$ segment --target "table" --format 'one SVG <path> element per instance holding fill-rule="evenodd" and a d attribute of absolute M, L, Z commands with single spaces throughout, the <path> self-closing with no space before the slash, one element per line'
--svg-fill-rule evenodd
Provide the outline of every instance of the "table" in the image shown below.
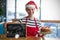
<path fill-rule="evenodd" d="M 35 37 L 31 36 L 25 37 L 21 37 L 17 39 L 15 38 L 7 38 L 5 34 L 4 35 L 0 35 L 0 40 L 40 40 L 40 37 Z"/>

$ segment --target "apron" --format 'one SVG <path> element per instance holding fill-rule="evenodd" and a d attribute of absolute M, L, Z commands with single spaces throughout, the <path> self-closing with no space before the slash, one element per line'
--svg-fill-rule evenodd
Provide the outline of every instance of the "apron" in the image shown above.
<path fill-rule="evenodd" d="M 27 32 L 27 36 L 36 36 L 38 30 L 39 30 L 38 26 L 36 22 L 36 19 L 34 17 L 35 25 L 37 27 L 32 27 L 26 26 Z M 26 16 L 26 25 L 28 21 L 27 17 Z"/>

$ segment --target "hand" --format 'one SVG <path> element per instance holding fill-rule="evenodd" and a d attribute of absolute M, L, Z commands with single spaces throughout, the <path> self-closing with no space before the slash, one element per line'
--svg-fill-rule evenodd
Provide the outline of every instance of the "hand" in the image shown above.
<path fill-rule="evenodd" d="M 43 26 L 45 27 L 41 27 L 44 28 L 50 28 L 47 26 Z"/>

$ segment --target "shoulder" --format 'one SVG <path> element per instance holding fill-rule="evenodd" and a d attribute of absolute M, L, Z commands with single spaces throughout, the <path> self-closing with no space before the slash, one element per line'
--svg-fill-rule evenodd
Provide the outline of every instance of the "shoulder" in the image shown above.
<path fill-rule="evenodd" d="M 26 20 L 26 17 L 22 17 L 24 18 L 21 18 L 21 20 Z"/>
<path fill-rule="evenodd" d="M 36 21 L 41 21 L 39 19 L 35 18 Z"/>
<path fill-rule="evenodd" d="M 20 19 L 20 21 L 25 22 L 26 22 L 26 17 L 24 17 Z"/>
<path fill-rule="evenodd" d="M 36 23 L 40 24 L 41 23 L 39 19 L 35 18 L 36 19 Z"/>

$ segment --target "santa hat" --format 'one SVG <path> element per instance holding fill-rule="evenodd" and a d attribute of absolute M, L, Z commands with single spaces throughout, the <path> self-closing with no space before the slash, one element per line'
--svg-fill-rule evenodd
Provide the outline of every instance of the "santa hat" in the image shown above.
<path fill-rule="evenodd" d="M 33 8 L 38 9 L 37 6 L 34 1 L 29 1 L 25 6 L 26 8 L 30 8 L 35 9 Z"/>

